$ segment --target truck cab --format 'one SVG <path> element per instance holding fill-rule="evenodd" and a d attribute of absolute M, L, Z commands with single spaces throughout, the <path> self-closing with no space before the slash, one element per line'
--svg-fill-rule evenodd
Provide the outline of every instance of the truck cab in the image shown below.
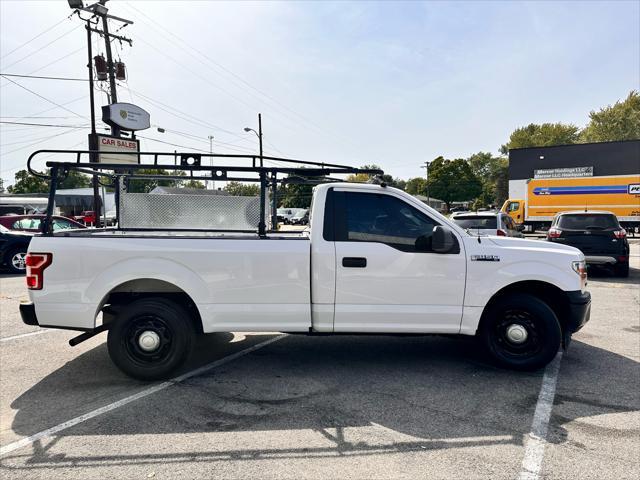
<path fill-rule="evenodd" d="M 507 199 L 502 206 L 501 211 L 509 215 L 513 220 L 518 227 L 522 227 L 524 223 L 525 217 L 525 203 L 523 199 Z"/>

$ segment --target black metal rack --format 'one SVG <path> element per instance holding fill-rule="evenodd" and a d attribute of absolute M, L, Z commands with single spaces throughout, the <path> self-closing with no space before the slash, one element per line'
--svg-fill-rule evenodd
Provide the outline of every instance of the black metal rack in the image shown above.
<path fill-rule="evenodd" d="M 118 163 L 95 163 L 88 160 L 106 152 L 91 150 L 74 150 L 44 149 L 33 152 L 29 157 L 27 163 L 28 170 L 32 175 L 49 180 L 50 184 L 47 209 L 45 219 L 42 224 L 43 235 L 53 235 L 52 215 L 54 211 L 56 190 L 59 179 L 64 179 L 72 170 L 108 180 L 107 186 L 114 188 L 116 199 L 116 219 L 120 216 L 118 199 L 123 181 L 130 179 L 199 180 L 256 182 L 260 184 L 260 218 L 256 232 L 261 237 L 266 236 L 266 205 L 267 189 L 271 186 L 274 214 L 277 200 L 275 193 L 278 183 L 315 184 L 342 180 L 337 178 L 330 178 L 331 174 L 367 174 L 373 176 L 383 175 L 383 171 L 378 169 L 365 169 L 337 164 L 258 155 L 152 152 L 137 152 L 138 164 Z M 47 161 L 46 166 L 50 169 L 49 173 L 38 172 L 31 167 L 32 161 L 40 154 L 47 154 L 48 158 L 57 155 L 72 156 L 76 161 Z M 189 173 L 189 176 L 141 173 L 136 172 L 149 169 Z M 250 165 L 214 165 L 214 160 L 245 160 L 250 161 Z M 125 152 L 108 152 L 109 156 L 130 156 L 134 154 Z M 285 166 L 264 166 L 265 162 L 285 163 Z M 211 165 L 204 165 L 202 159 L 210 159 Z M 152 162 L 142 163 L 144 158 L 152 158 Z M 246 176 L 251 173 L 258 177 Z"/>

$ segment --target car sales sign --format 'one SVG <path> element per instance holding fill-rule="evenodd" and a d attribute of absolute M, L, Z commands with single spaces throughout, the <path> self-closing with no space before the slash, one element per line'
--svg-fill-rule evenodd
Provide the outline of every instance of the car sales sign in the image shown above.
<path fill-rule="evenodd" d="M 103 135 L 97 135 L 97 148 L 99 152 L 99 163 L 126 164 L 139 164 L 139 144 L 137 140 L 134 140 Z"/>
<path fill-rule="evenodd" d="M 122 129 L 120 130 L 135 131 L 144 130 L 150 128 L 150 114 L 141 108 L 133 104 L 127 103 L 116 103 L 102 107 L 102 120 L 109 125 Z"/>

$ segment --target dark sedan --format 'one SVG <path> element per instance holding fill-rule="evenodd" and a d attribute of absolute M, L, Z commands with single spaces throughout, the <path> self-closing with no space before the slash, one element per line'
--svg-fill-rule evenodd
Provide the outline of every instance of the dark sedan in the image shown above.
<path fill-rule="evenodd" d="M 32 235 L 28 233 L 11 231 L 0 224 L 0 263 L 8 268 L 11 273 L 24 273 L 26 269 L 25 260 L 27 251 Z"/>
<path fill-rule="evenodd" d="M 605 211 L 573 211 L 560 213 L 555 217 L 547 235 L 547 241 L 565 244 L 577 248 L 583 252 L 587 265 L 600 265 L 612 268 L 615 275 L 625 277 L 629 276 L 629 245 L 625 230 L 620 225 L 617 218 L 613 213 Z"/>

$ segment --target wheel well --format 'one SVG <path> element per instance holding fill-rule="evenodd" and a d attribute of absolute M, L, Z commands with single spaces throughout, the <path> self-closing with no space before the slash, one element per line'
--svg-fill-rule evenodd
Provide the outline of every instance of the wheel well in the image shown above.
<path fill-rule="evenodd" d="M 554 312 L 560 323 L 561 327 L 564 331 L 566 322 L 570 313 L 569 301 L 565 292 L 556 286 L 546 282 L 538 281 L 523 281 L 511 284 L 503 288 L 494 294 L 485 307 L 480 322 L 480 326 L 485 321 L 486 313 L 490 310 L 491 306 L 504 297 L 516 293 L 522 293 L 531 295 L 540 299 L 546 303 Z"/>
<path fill-rule="evenodd" d="M 121 308 L 139 299 L 160 296 L 165 299 L 170 300 L 185 308 L 189 314 L 190 321 L 192 322 L 196 332 L 203 333 L 202 320 L 198 309 L 192 298 L 184 291 L 175 285 L 165 281 L 147 278 L 143 278 L 125 282 L 112 289 L 104 298 L 99 307 L 98 312 L 102 311 L 103 315 L 103 323 L 108 323 L 117 315 Z"/>

